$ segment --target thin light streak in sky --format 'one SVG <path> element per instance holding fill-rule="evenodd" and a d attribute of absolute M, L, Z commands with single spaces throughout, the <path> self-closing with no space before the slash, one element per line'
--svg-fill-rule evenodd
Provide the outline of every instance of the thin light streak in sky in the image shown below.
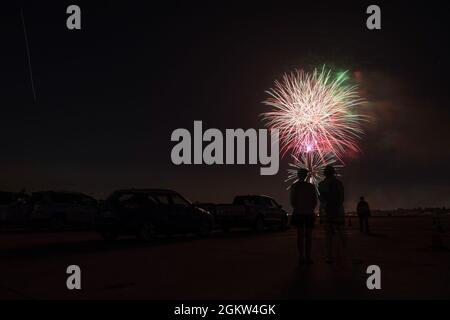
<path fill-rule="evenodd" d="M 21 7 L 21 16 L 24 34 L 25 40 L 26 48 L 28 63 L 30 77 L 31 85 L 34 99 L 35 103 L 37 100 L 35 88 L 34 84 L 32 68 L 30 52 L 28 38 L 26 30 L 25 22 L 23 13 L 23 9 Z"/>

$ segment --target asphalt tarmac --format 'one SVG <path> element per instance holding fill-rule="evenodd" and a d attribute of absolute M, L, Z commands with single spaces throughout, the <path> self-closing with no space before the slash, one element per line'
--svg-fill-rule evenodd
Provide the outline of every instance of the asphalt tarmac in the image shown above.
<path fill-rule="evenodd" d="M 153 244 L 143 244 L 130 237 L 111 243 L 105 242 L 93 231 L 68 231 L 56 233 L 41 231 L 27 232 L 19 230 L 3 230 L 0 234 L 0 299 L 7 299 L 254 299 L 450 299 L 450 249 L 432 247 L 441 240 L 444 245 L 450 246 L 450 234 L 448 220 L 443 220 L 444 232 L 437 232 L 433 227 L 431 217 L 371 218 L 372 233 L 368 235 L 359 233 L 355 217 L 347 228 L 352 251 L 363 262 L 354 265 L 338 242 L 336 246 L 336 261 L 331 265 L 325 263 L 325 233 L 322 225 L 317 224 L 313 236 L 313 250 L 314 264 L 308 267 L 298 267 L 296 244 L 296 230 L 255 232 L 243 230 L 235 230 L 228 233 L 216 232 L 206 239 L 191 235 L 157 239 Z M 81 290 L 68 290 L 66 284 L 67 277 L 66 270 L 69 265 L 78 265 L 81 269 Z M 381 271 L 381 290 L 369 290 L 365 284 L 369 275 L 365 271 L 369 265 L 378 265 Z"/>

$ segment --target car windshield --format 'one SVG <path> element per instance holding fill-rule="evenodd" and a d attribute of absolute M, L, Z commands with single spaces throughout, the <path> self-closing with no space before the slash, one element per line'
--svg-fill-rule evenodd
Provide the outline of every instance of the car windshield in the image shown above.
<path fill-rule="evenodd" d="M 120 207 L 132 209 L 130 208 L 136 208 L 147 207 L 156 204 L 155 200 L 152 197 L 147 194 L 143 193 L 124 193 L 115 197 L 115 201 Z"/>
<path fill-rule="evenodd" d="M 245 196 L 246 197 L 238 196 L 240 197 L 236 197 L 233 202 L 234 205 L 254 205 L 255 203 L 255 199 L 253 197 Z"/>
<path fill-rule="evenodd" d="M 243 197 L 236 197 L 233 202 L 236 205 L 241 205 L 245 204 L 245 198 Z"/>
<path fill-rule="evenodd" d="M 180 195 L 179 194 L 175 194 L 173 195 L 172 196 L 172 204 L 176 205 L 189 206 L 190 206 L 191 203 Z"/>

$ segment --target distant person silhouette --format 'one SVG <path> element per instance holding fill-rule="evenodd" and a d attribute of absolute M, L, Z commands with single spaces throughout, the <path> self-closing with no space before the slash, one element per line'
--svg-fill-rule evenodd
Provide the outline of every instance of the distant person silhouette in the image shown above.
<path fill-rule="evenodd" d="M 318 190 L 319 190 L 320 210 L 321 218 L 325 224 L 326 236 L 326 262 L 330 264 L 333 262 L 333 237 L 335 233 L 337 233 L 347 254 L 352 259 L 354 263 L 360 263 L 353 259 L 353 254 L 349 247 L 346 231 L 345 232 L 344 208 L 343 204 L 344 200 L 344 187 L 341 181 L 336 178 L 335 174 L 335 170 L 333 166 L 329 165 L 324 168 L 325 179 L 319 183 Z"/>
<path fill-rule="evenodd" d="M 314 210 L 317 204 L 317 195 L 314 186 L 310 183 L 305 181 L 309 172 L 305 169 L 299 169 L 297 173 L 298 179 L 291 187 L 290 199 L 293 209 L 292 224 L 297 227 L 297 241 L 299 257 L 299 265 L 305 264 L 309 265 L 314 262 L 311 258 L 312 236 L 312 229 L 314 228 L 315 216 Z"/>
<path fill-rule="evenodd" d="M 357 213 L 359 218 L 360 226 L 360 233 L 365 233 L 363 232 L 369 233 L 369 225 L 368 221 L 371 214 L 369 205 L 365 200 L 363 196 L 361 196 L 357 206 Z"/>

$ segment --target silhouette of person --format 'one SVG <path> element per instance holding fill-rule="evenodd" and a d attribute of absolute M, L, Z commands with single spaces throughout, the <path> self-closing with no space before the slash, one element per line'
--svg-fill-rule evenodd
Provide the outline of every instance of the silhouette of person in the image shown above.
<path fill-rule="evenodd" d="M 317 197 L 315 188 L 310 182 L 305 181 L 309 172 L 305 169 L 299 169 L 297 173 L 298 179 L 291 187 L 290 199 L 293 209 L 292 224 L 297 227 L 297 241 L 299 257 L 299 265 L 305 264 L 309 265 L 314 262 L 311 258 L 312 236 L 312 229 L 314 228 L 315 216 L 314 210 L 317 204 Z"/>
<path fill-rule="evenodd" d="M 326 238 L 326 263 L 331 264 L 333 261 L 333 237 L 336 232 L 348 256 L 350 256 L 354 263 L 360 263 L 353 259 L 353 254 L 350 249 L 345 228 L 344 205 L 343 207 L 344 197 L 344 187 L 341 181 L 336 178 L 335 174 L 335 170 L 333 166 L 329 165 L 324 168 L 325 179 L 319 183 L 318 187 L 319 193 L 321 218 L 325 224 Z"/>
<path fill-rule="evenodd" d="M 363 232 L 369 233 L 369 225 L 368 221 L 371 214 L 369 205 L 365 200 L 363 196 L 361 196 L 359 201 L 357 205 L 357 213 L 359 218 L 360 226 L 360 232 L 365 233 Z"/>

